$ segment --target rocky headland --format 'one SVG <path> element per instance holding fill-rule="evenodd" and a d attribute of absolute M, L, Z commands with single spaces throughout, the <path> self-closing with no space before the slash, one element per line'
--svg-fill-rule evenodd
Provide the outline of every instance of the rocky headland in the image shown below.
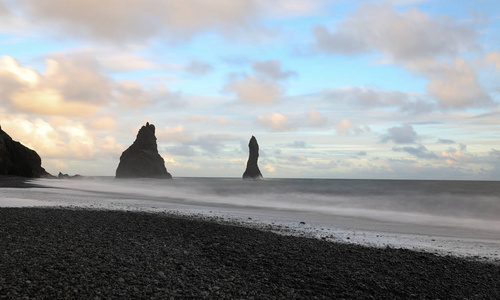
<path fill-rule="evenodd" d="M 0 175 L 27 177 L 33 178 L 48 177 L 52 177 L 41 165 L 41 158 L 35 151 L 26 147 L 19 142 L 15 141 L 5 132 L 0 128 Z"/>
<path fill-rule="evenodd" d="M 141 127 L 133 144 L 126 150 L 122 153 L 118 167 L 116 171 L 116 178 L 160 178 L 171 179 L 172 177 L 170 173 L 168 173 L 163 159 L 158 152 L 157 143 L 157 139 L 155 135 L 155 125 L 147 123 L 147 124 Z"/>
<path fill-rule="evenodd" d="M 246 169 L 243 175 L 243 179 L 263 179 L 263 177 L 259 169 L 258 164 L 259 150 L 259 146 L 255 137 L 253 135 L 250 140 L 248 145 L 249 147 L 249 156 Z"/>

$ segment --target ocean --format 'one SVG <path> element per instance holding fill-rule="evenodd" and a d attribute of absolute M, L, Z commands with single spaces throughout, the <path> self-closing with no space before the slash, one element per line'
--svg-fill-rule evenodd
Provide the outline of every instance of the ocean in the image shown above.
<path fill-rule="evenodd" d="M 362 244 L 381 247 L 402 247 L 446 254 L 483 257 L 500 261 L 500 182 L 471 181 L 383 180 L 312 179 L 268 179 L 256 181 L 245 181 L 239 178 L 176 178 L 172 180 L 148 179 L 116 179 L 112 177 L 84 177 L 80 179 L 59 180 L 49 179 L 36 179 L 31 182 L 41 187 L 28 189 L 8 188 L 0 189 L 0 206 L 53 205 L 162 212 L 202 216 L 215 217 L 222 221 L 274 231 L 283 234 L 303 235 L 328 240 Z"/>

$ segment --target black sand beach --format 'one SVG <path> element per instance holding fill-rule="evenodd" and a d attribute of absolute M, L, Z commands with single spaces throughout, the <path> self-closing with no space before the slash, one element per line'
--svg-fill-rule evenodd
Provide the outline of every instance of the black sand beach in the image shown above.
<path fill-rule="evenodd" d="M 36 185 L 32 184 L 30 180 L 24 177 L 10 176 L 4 176 L 0 175 L 0 188 L 24 188 L 37 187 Z"/>
<path fill-rule="evenodd" d="M 252 229 L 166 215 L 117 211 L 79 210 L 51 208 L 0 208 L 0 299 L 7 299 L 111 299 L 167 299 L 184 298 L 243 299 L 436 299 L 500 299 L 500 265 L 398 249 L 380 249 L 327 242 L 308 238 L 288 237 Z"/>

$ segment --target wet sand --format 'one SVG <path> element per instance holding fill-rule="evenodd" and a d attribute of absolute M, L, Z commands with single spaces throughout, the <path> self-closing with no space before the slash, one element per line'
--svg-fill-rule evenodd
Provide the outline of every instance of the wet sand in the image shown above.
<path fill-rule="evenodd" d="M 262 299 L 324 299 L 343 298 L 354 299 L 500 299 L 500 265 L 448 256 L 440 256 L 408 250 L 388 248 L 372 248 L 349 244 L 328 242 L 315 239 L 279 235 L 269 232 L 236 226 L 219 224 L 213 221 L 167 215 L 135 212 L 80 209 L 38 208 L 0 208 L 0 298 L 15 299 L 27 297 L 44 298 L 113 298 L 117 299 L 138 298 L 169 299 L 173 298 Z"/>

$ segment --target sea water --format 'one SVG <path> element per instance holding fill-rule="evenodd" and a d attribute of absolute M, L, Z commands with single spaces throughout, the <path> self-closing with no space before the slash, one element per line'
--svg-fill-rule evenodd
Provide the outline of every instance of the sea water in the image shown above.
<path fill-rule="evenodd" d="M 499 182 L 471 181 L 378 180 L 308 179 L 272 179 L 248 181 L 237 178 L 176 178 L 172 180 L 150 179 L 116 179 L 112 177 L 85 177 L 71 180 L 37 179 L 31 182 L 41 187 L 26 189 L 0 189 L 0 205 L 12 206 L 23 201 L 29 201 L 28 205 L 40 204 L 65 205 L 95 208 L 177 212 L 183 214 L 193 214 L 215 216 L 252 226 L 258 226 L 283 233 L 305 235 L 326 239 L 380 246 L 406 247 L 455 254 L 483 256 L 492 259 L 500 259 L 500 186 Z"/>

